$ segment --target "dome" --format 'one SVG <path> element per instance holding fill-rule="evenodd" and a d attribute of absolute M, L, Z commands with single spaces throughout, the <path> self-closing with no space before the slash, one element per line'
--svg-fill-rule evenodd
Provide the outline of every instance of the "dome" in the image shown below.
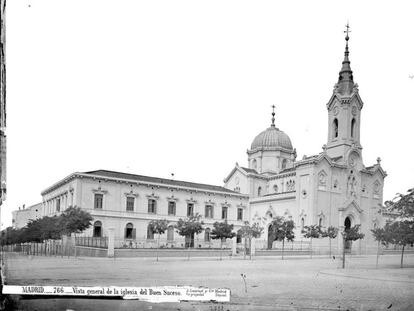
<path fill-rule="evenodd" d="M 273 149 L 277 148 L 284 149 L 293 150 L 292 144 L 290 139 L 288 135 L 274 126 L 272 126 L 267 129 L 256 136 L 251 145 L 251 150 L 258 149 Z"/>

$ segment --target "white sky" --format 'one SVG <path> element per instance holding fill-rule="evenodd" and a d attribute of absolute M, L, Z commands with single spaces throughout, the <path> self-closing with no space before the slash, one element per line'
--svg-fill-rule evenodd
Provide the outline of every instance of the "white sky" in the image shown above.
<path fill-rule="evenodd" d="M 300 159 L 305 155 L 318 154 L 327 140 L 327 103 L 330 97 L 341 66 L 345 44 L 343 30 L 348 19 L 351 27 L 350 44 L 351 65 L 363 101 L 361 139 L 365 166 L 373 165 L 379 155 L 387 174 L 384 199 L 391 199 L 396 192 L 404 192 L 414 185 L 413 137 L 414 87 L 414 47 L 414 2 L 410 1 L 186 1 L 66 1 L 23 0 L 7 2 L 7 108 L 8 195 L 2 211 L 3 227 L 11 225 L 11 211 L 24 204 L 28 206 L 40 202 L 42 190 L 73 172 L 100 169 L 114 170 L 168 178 L 173 171 L 177 179 L 220 185 L 235 164 L 247 165 L 246 152 L 255 136 L 270 125 L 272 103 L 277 106 L 276 125 L 289 135 Z"/>

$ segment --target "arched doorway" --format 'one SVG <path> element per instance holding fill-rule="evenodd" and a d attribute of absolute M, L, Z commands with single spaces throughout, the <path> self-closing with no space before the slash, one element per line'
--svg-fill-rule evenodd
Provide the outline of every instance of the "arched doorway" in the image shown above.
<path fill-rule="evenodd" d="M 102 237 L 102 225 L 101 221 L 95 221 L 93 227 L 93 237 Z"/>
<path fill-rule="evenodd" d="M 271 249 L 272 249 L 272 245 L 274 240 L 273 227 L 272 225 L 269 225 L 268 230 L 268 247 L 266 248 Z"/>
<path fill-rule="evenodd" d="M 350 217 L 346 217 L 344 221 L 344 227 L 345 232 L 349 230 L 351 227 L 351 221 Z M 351 251 L 352 241 L 345 241 L 345 252 L 346 252 L 350 253 Z"/>

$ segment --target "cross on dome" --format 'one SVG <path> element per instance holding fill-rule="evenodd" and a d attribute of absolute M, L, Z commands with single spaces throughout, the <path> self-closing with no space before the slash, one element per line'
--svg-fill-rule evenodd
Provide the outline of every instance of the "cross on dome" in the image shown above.
<path fill-rule="evenodd" d="M 272 122 L 271 126 L 274 127 L 275 127 L 275 105 L 270 106 L 272 107 Z"/>

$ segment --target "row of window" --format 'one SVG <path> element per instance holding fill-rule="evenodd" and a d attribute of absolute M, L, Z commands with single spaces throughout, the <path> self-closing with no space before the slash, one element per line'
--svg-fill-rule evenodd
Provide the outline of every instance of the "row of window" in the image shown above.
<path fill-rule="evenodd" d="M 136 229 L 134 228 L 132 223 L 128 223 L 125 227 L 124 236 L 125 239 L 136 239 Z M 102 222 L 100 221 L 95 221 L 93 227 L 93 237 L 102 237 L 103 230 L 102 229 Z M 174 241 L 174 228 L 171 224 L 167 230 L 167 241 Z M 211 240 L 211 229 L 207 227 L 204 231 L 204 241 L 206 242 L 210 242 Z M 147 239 L 149 240 L 153 240 L 155 234 L 151 227 L 148 224 L 147 231 Z"/>
<path fill-rule="evenodd" d="M 286 187 L 285 191 L 294 191 L 295 189 L 295 181 L 293 180 L 288 180 L 286 183 Z M 278 185 L 274 184 L 273 187 L 274 194 L 279 192 L 279 188 Z M 262 194 L 262 188 L 260 185 L 257 189 L 257 196 L 261 196 Z M 283 192 L 283 187 L 284 183 L 283 182 L 281 183 L 282 189 L 281 189 Z M 266 187 L 267 192 L 269 192 L 269 186 Z"/>
<path fill-rule="evenodd" d="M 103 194 L 95 194 L 94 201 L 94 209 L 102 209 L 103 203 Z M 148 199 L 148 213 L 155 214 L 157 213 L 157 201 L 154 199 Z M 205 204 L 205 218 L 214 218 L 214 210 L 213 205 L 209 204 Z M 176 201 L 168 201 L 168 215 L 172 216 L 176 215 Z M 127 197 L 126 204 L 126 211 L 134 211 L 134 207 L 135 197 Z M 194 216 L 194 203 L 189 202 L 187 205 L 187 216 Z M 228 206 L 223 206 L 221 212 L 221 219 L 228 219 Z M 243 209 L 238 207 L 237 214 L 237 220 L 243 220 Z"/>
<path fill-rule="evenodd" d="M 333 122 L 333 138 L 337 138 L 338 136 L 339 127 L 339 123 L 337 118 L 335 118 Z M 354 137 L 356 133 L 356 121 L 354 117 L 351 122 L 351 138 L 355 138 Z"/>

